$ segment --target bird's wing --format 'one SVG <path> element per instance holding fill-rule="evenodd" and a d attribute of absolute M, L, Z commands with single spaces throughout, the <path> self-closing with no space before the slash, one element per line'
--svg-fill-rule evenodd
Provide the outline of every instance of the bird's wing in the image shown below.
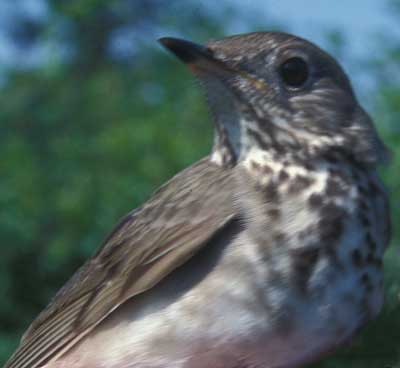
<path fill-rule="evenodd" d="M 23 337 L 19 347 L 4 368 L 36 368 L 56 359 L 67 351 L 88 333 L 109 314 L 128 299 L 150 288 L 193 255 L 215 234 L 234 218 L 235 212 L 232 205 L 232 179 L 230 170 L 217 167 L 206 158 L 177 175 L 155 193 L 152 198 L 140 208 L 127 215 L 114 230 L 94 256 L 86 262 L 63 288 L 57 294 L 48 306 L 31 325 Z"/>

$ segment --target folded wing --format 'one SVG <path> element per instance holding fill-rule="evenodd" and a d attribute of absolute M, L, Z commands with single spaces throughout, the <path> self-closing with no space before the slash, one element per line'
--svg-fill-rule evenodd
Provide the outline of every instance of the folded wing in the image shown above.
<path fill-rule="evenodd" d="M 114 310 L 127 300 L 149 289 L 202 248 L 210 238 L 227 225 L 236 216 L 232 201 L 233 183 L 230 170 L 218 167 L 205 158 L 177 175 L 162 187 L 141 207 L 127 215 L 117 226 L 94 256 L 88 260 L 58 293 L 47 307 L 32 324 L 21 340 L 21 344 L 4 368 L 37 368 L 57 359 L 77 343 Z"/>

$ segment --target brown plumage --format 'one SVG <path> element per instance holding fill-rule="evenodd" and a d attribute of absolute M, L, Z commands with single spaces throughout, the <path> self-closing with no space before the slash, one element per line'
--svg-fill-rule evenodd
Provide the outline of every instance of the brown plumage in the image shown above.
<path fill-rule="evenodd" d="M 211 163 L 207 157 L 178 174 L 158 190 L 149 201 L 123 218 L 93 257 L 89 259 L 57 294 L 45 310 L 37 317 L 23 337 L 20 346 L 5 367 L 25 367 L 34 368 L 39 367 L 58 356 L 77 343 L 110 313 L 128 299 L 150 288 L 206 245 L 208 241 L 234 218 L 235 214 L 231 199 L 233 186 L 231 172 Z"/>
<path fill-rule="evenodd" d="M 114 230 L 94 256 L 76 273 L 32 324 L 5 368 L 106 368 L 285 367 L 297 367 L 315 360 L 349 340 L 366 322 L 377 315 L 383 302 L 382 257 L 390 239 L 390 222 L 387 196 L 376 172 L 376 166 L 385 160 L 387 152 L 369 117 L 358 103 L 346 75 L 334 59 L 311 43 L 291 35 L 269 32 L 258 32 L 209 42 L 206 47 L 167 37 L 160 41 L 188 65 L 204 86 L 216 128 L 214 146 L 210 155 L 177 175 L 162 187 L 141 207 L 128 214 Z"/>

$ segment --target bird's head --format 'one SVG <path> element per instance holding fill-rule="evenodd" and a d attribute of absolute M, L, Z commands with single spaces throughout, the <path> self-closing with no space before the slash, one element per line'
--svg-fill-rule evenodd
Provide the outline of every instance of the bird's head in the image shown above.
<path fill-rule="evenodd" d="M 204 86 L 216 125 L 216 139 L 214 149 L 214 156 L 222 165 L 232 165 L 241 160 L 253 149 L 269 150 L 282 155 L 292 155 L 307 159 L 317 158 L 334 153 L 344 154 L 361 163 L 370 165 L 379 162 L 387 156 L 387 152 L 368 115 L 359 105 L 346 74 L 332 57 L 308 41 L 288 34 L 273 32 L 258 32 L 229 37 L 209 42 L 204 46 L 173 38 L 163 38 L 159 41 L 189 66 Z"/>

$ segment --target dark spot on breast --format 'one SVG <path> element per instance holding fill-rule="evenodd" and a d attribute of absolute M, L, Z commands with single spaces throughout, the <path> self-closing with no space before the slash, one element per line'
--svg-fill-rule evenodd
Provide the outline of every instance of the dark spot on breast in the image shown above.
<path fill-rule="evenodd" d="M 270 218 L 274 220 L 278 220 L 280 218 L 281 212 L 278 208 L 271 208 L 273 209 L 269 209 L 267 212 Z"/>
<path fill-rule="evenodd" d="M 308 202 L 311 208 L 315 209 L 321 207 L 323 203 L 323 199 L 321 195 L 316 193 L 314 193 L 309 197 Z"/>
<path fill-rule="evenodd" d="M 362 225 L 366 228 L 369 228 L 370 224 L 369 218 L 368 217 L 365 213 L 361 213 L 360 216 L 360 221 Z"/>
<path fill-rule="evenodd" d="M 319 254 L 319 248 L 315 247 L 309 247 L 311 248 L 299 249 L 301 250 L 296 250 L 294 254 L 295 254 L 294 258 L 296 259 L 296 265 L 303 267 L 308 267 L 316 262 L 317 259 Z"/>
<path fill-rule="evenodd" d="M 345 219 L 347 213 L 344 209 L 332 203 L 328 203 L 321 207 L 320 214 L 320 218 L 317 229 L 319 233 L 321 241 L 331 243 L 330 245 L 336 245 L 337 240 L 341 237 L 343 230 L 343 222 Z"/>
<path fill-rule="evenodd" d="M 332 265 L 332 267 L 334 267 L 338 270 L 344 271 L 345 268 L 343 263 L 341 262 L 339 258 L 336 250 L 338 242 L 334 241 L 332 242 L 326 243 L 324 244 L 325 248 L 323 250 L 327 257 L 329 257 L 330 262 Z"/>
<path fill-rule="evenodd" d="M 312 171 L 314 170 L 314 166 L 309 162 L 305 161 L 303 164 L 304 168 L 308 171 Z"/>
<path fill-rule="evenodd" d="M 328 170 L 331 175 L 332 176 L 343 177 L 343 172 L 340 170 L 339 170 L 337 166 L 331 166 Z"/>
<path fill-rule="evenodd" d="M 364 197 L 369 195 L 368 190 L 364 187 L 366 186 L 360 185 L 358 185 L 357 188 L 359 192 L 363 197 L 364 195 Z"/>
<path fill-rule="evenodd" d="M 307 291 L 307 286 L 313 270 L 318 259 L 319 253 L 319 248 L 313 248 L 311 249 L 304 249 L 296 250 L 292 256 L 292 265 L 294 270 L 293 279 L 298 288 L 304 295 Z"/>
<path fill-rule="evenodd" d="M 373 290 L 373 286 L 370 278 L 368 274 L 367 273 L 363 273 L 363 275 L 361 277 L 361 283 L 365 286 L 366 290 L 370 292 L 371 291 Z"/>
<path fill-rule="evenodd" d="M 254 139 L 254 140 L 261 149 L 268 150 L 269 148 L 269 146 L 267 142 L 263 139 L 262 134 L 259 133 L 259 132 L 249 128 L 247 128 L 247 132 L 250 137 Z"/>
<path fill-rule="evenodd" d="M 260 172 L 260 164 L 254 161 L 251 161 L 250 165 L 252 170 L 259 172 Z"/>
<path fill-rule="evenodd" d="M 367 273 L 363 273 L 361 277 L 361 282 L 364 284 L 368 284 L 366 283 L 370 282 L 370 279 L 368 274 Z"/>
<path fill-rule="evenodd" d="M 283 169 L 281 169 L 278 176 L 278 179 L 281 183 L 285 181 L 289 178 L 289 174 Z"/>
<path fill-rule="evenodd" d="M 279 201 L 279 194 L 276 185 L 271 181 L 265 186 L 264 190 L 265 198 L 267 202 L 275 202 Z"/>
<path fill-rule="evenodd" d="M 292 180 L 289 186 L 288 192 L 291 194 L 296 194 L 302 191 L 310 186 L 314 181 L 314 179 L 308 177 L 303 175 L 296 175 Z"/>
<path fill-rule="evenodd" d="M 369 191 L 370 195 L 375 196 L 376 196 L 381 193 L 381 190 L 375 182 L 371 180 L 369 183 L 368 188 L 369 186 Z"/>
<path fill-rule="evenodd" d="M 375 262 L 375 258 L 373 253 L 371 252 L 369 253 L 368 253 L 366 258 L 366 262 L 371 265 L 372 264 Z"/>
<path fill-rule="evenodd" d="M 321 217 L 323 217 L 329 220 L 333 220 L 342 219 L 347 213 L 345 209 L 334 203 L 327 203 L 321 208 L 320 213 Z"/>
<path fill-rule="evenodd" d="M 309 227 L 304 230 L 299 231 L 297 234 L 297 239 L 301 241 L 305 239 L 313 232 L 312 228 Z"/>
<path fill-rule="evenodd" d="M 280 245 L 284 244 L 285 243 L 287 239 L 285 234 L 281 232 L 276 232 L 273 236 L 274 241 Z"/>
<path fill-rule="evenodd" d="M 325 160 L 330 163 L 333 164 L 337 164 L 339 160 L 338 159 L 335 155 L 327 153 L 324 156 Z"/>
<path fill-rule="evenodd" d="M 272 173 L 273 172 L 271 168 L 267 165 L 263 165 L 261 168 L 262 173 L 267 175 Z"/>
<path fill-rule="evenodd" d="M 369 249 L 374 252 L 377 248 L 377 245 L 372 236 L 370 232 L 369 231 L 366 235 L 366 241 Z"/>
<path fill-rule="evenodd" d="M 360 197 L 358 200 L 358 205 L 360 209 L 361 210 L 365 212 L 367 212 L 369 210 L 369 206 L 366 200 L 364 199 L 366 198 Z"/>
<path fill-rule="evenodd" d="M 354 249 L 352 252 L 351 256 L 352 260 L 354 266 L 358 267 L 362 267 L 364 264 L 362 255 L 359 249 Z"/>
<path fill-rule="evenodd" d="M 341 196 L 345 194 L 346 192 L 345 188 L 343 187 L 343 183 L 341 183 L 338 179 L 334 178 L 330 177 L 332 178 L 329 178 L 326 185 L 325 194 L 328 196 Z"/>

